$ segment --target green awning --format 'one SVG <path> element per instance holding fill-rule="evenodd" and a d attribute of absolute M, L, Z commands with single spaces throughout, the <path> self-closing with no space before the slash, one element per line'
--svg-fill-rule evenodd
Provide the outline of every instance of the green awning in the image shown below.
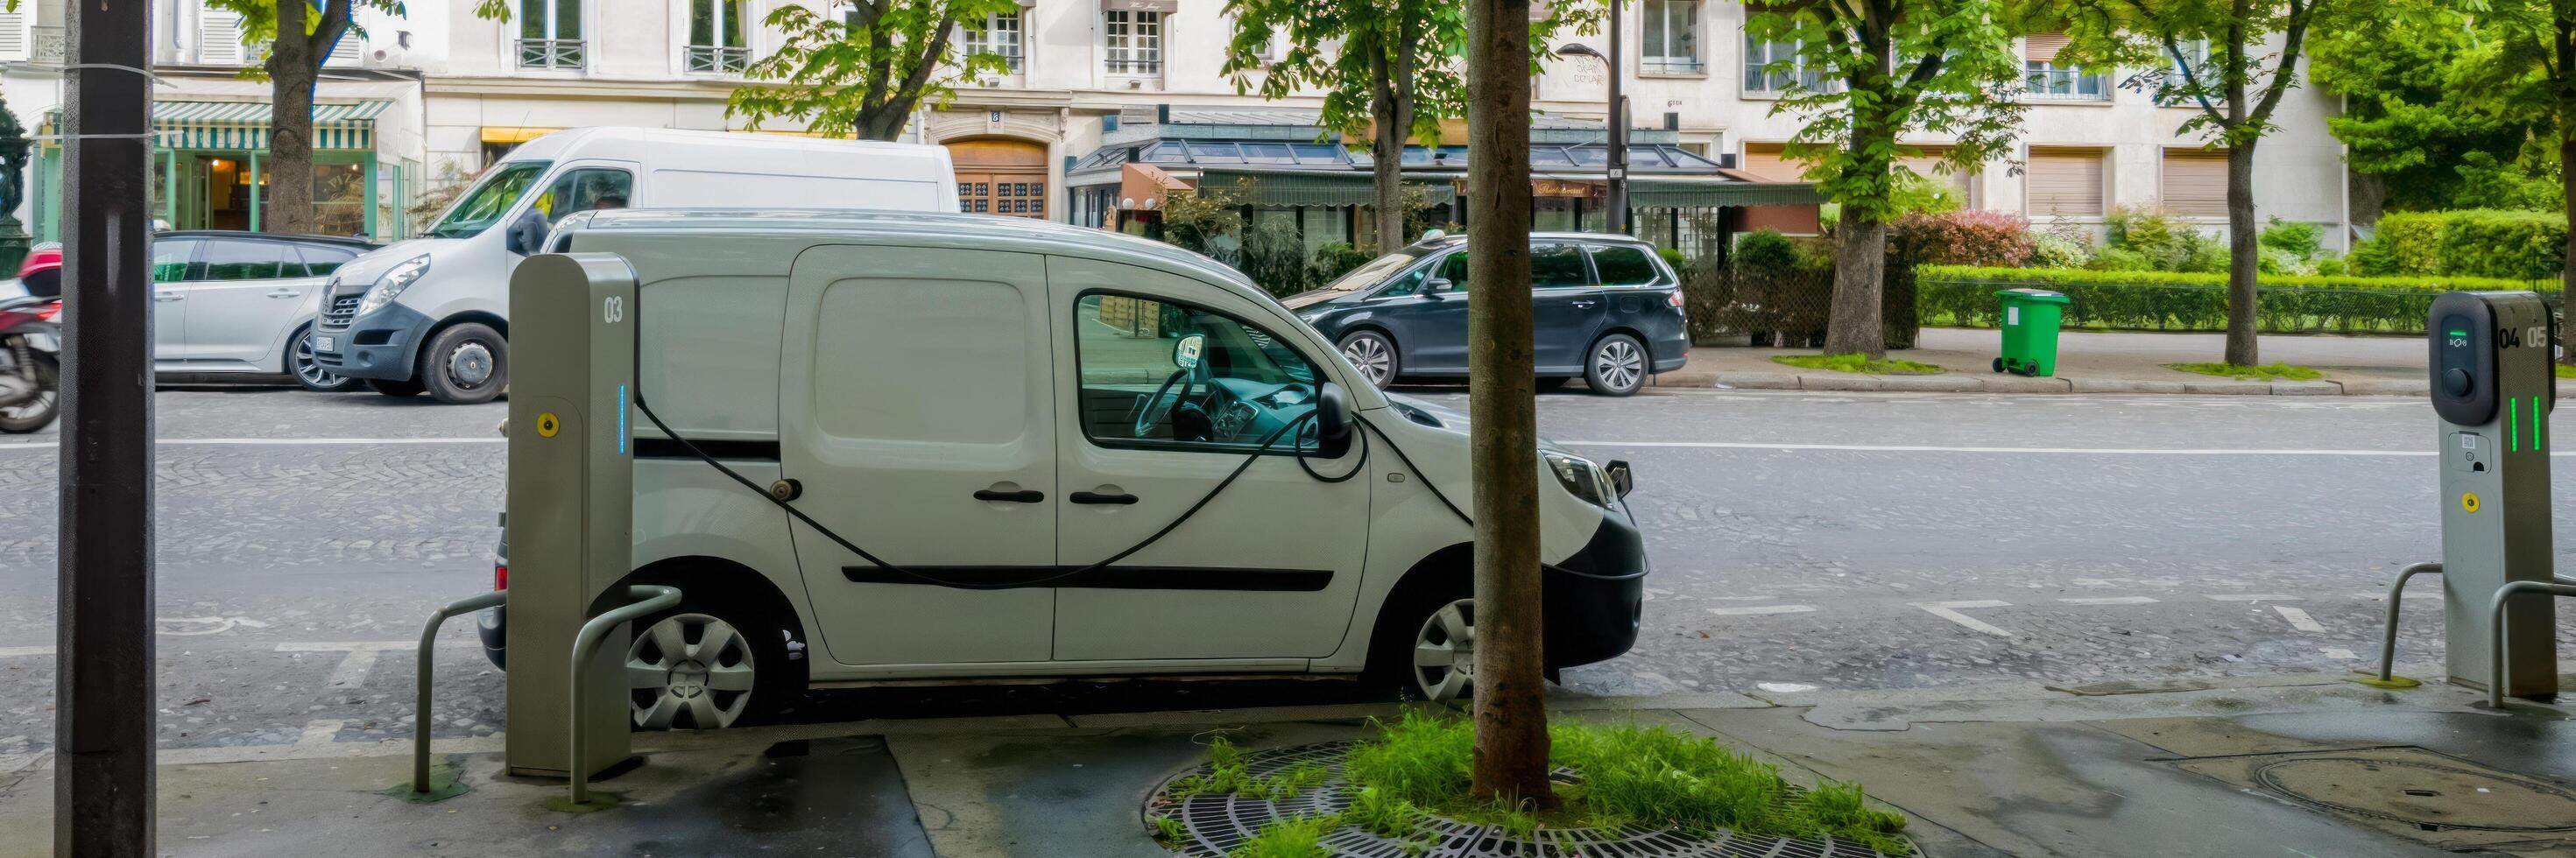
<path fill-rule="evenodd" d="M 1629 189 L 1630 205 L 1636 208 L 1706 208 L 1764 206 L 1813 205 L 1827 201 L 1808 183 L 1776 183 L 1729 181 L 1658 181 L 1640 180 L 1631 182 Z"/>
<path fill-rule="evenodd" d="M 1366 206 L 1374 204 L 1374 185 L 1371 175 L 1364 173 L 1234 172 L 1211 169 L 1202 173 L 1199 186 L 1202 191 L 1217 190 L 1235 192 L 1247 182 L 1251 185 L 1249 194 L 1240 199 L 1245 204 L 1259 206 Z M 1408 187 L 1420 187 L 1429 191 L 1431 205 L 1447 204 L 1454 198 L 1454 185 L 1448 182 L 1408 182 Z"/>
<path fill-rule="evenodd" d="M 160 101 L 153 105 L 154 142 L 157 147 L 179 149 L 267 150 L 271 104 L 261 102 Z M 313 107 L 312 146 L 318 150 L 372 150 L 372 122 L 392 105 L 389 101 L 372 100 L 349 103 L 318 104 Z M 49 145 L 58 145 L 61 124 L 59 111 L 48 113 L 44 132 Z"/>

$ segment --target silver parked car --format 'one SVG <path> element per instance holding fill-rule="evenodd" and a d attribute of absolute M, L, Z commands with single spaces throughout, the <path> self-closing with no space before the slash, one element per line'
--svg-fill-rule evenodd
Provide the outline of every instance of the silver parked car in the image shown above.
<path fill-rule="evenodd" d="M 378 245 L 363 239 L 223 231 L 176 231 L 155 234 L 152 250 L 155 307 L 154 322 L 156 372 L 161 375 L 290 374 L 306 389 L 331 393 L 355 388 L 357 381 L 324 371 L 313 359 L 313 326 L 330 272 Z"/>

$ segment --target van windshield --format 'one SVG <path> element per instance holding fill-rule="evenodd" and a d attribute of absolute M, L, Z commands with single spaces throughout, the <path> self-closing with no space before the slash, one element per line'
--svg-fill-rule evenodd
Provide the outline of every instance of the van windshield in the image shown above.
<path fill-rule="evenodd" d="M 518 161 L 505 163 L 494 169 L 459 197 L 457 201 L 424 235 L 437 238 L 465 238 L 478 234 L 498 221 L 521 198 L 527 194 L 551 162 L 543 161 Z"/>

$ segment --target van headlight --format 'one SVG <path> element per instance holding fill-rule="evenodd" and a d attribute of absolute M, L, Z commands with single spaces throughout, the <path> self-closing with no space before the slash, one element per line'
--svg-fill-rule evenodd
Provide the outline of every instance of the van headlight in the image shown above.
<path fill-rule="evenodd" d="M 1606 509 L 1612 509 L 1618 494 L 1609 477 L 1598 464 L 1582 457 L 1551 451 L 1543 451 L 1542 456 L 1565 490 L 1577 497 Z"/>
<path fill-rule="evenodd" d="M 431 255 L 423 254 L 398 264 L 380 276 L 364 295 L 356 314 L 363 315 L 374 311 L 388 304 L 406 288 L 426 274 L 431 265 Z"/>

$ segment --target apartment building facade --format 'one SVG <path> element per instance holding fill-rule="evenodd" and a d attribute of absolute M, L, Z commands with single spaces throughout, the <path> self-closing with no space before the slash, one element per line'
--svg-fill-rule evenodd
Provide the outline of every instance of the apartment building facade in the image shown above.
<path fill-rule="evenodd" d="M 462 181 L 521 141 L 556 128 L 606 124 L 742 130 L 724 106 L 750 60 L 778 49 L 784 38 L 762 22 L 783 3 L 830 9 L 829 0 L 513 0 L 508 21 L 477 18 L 474 0 L 412 0 L 407 19 L 372 15 L 336 56 L 318 96 L 329 127 L 359 131 L 320 160 L 357 167 L 356 228 L 387 238 L 403 234 L 402 209 L 427 189 Z M 1313 92 L 1273 102 L 1242 94 L 1221 68 L 1233 28 L 1222 0 L 1028 0 L 961 37 L 967 49 L 1004 56 L 1007 71 L 960 82 L 948 104 L 918 110 L 905 138 L 953 148 L 966 210 L 1102 224 L 1114 220 L 1067 185 L 1068 174 L 1108 149 L 1157 136 L 1156 121 L 1177 107 L 1192 115 L 1261 114 L 1258 125 L 1295 126 L 1321 103 Z M 1970 205 L 2090 229 L 2117 205 L 2159 205 L 2211 225 L 2223 222 L 2223 156 L 2179 131 L 2191 111 L 2119 84 L 2129 73 L 2091 74 L 2055 65 L 2056 37 L 2038 33 L 2019 43 L 2032 77 L 2023 132 L 2013 156 L 1953 177 Z M 1766 67 L 1788 48 L 1747 39 L 1741 4 L 1698 0 L 1631 0 L 1624 17 L 1622 75 L 1631 108 L 1632 143 L 1659 148 L 1682 180 L 1796 182 L 1801 171 L 1780 153 L 1800 122 L 1772 110 L 1794 74 Z M 162 3 L 154 36 L 164 104 L 214 105 L 169 110 L 169 125 L 237 132 L 168 139 L 162 168 L 177 226 L 248 226 L 258 206 L 213 186 L 259 187 L 249 171 L 266 120 L 241 104 L 265 103 L 265 85 L 232 76 L 259 55 L 200 0 Z M 2334 245 L 2347 236 L 2342 151 L 2324 126 L 2337 107 L 2330 95 L 2295 88 L 2258 152 L 2257 215 L 2324 224 Z M 1598 225 L 1599 164 L 1586 163 L 1580 128 L 1602 125 L 1608 70 L 1599 58 L 1557 57 L 1543 67 L 1535 92 L 1553 139 L 1569 144 L 1567 165 L 1540 170 L 1563 181 L 1541 192 L 1567 196 L 1572 225 Z M 36 0 L 0 22 L 0 86 L 30 127 L 59 103 L 59 0 Z M 1906 141 L 1937 153 L 1943 138 Z M 1598 36 L 1561 40 L 1607 47 Z"/>

